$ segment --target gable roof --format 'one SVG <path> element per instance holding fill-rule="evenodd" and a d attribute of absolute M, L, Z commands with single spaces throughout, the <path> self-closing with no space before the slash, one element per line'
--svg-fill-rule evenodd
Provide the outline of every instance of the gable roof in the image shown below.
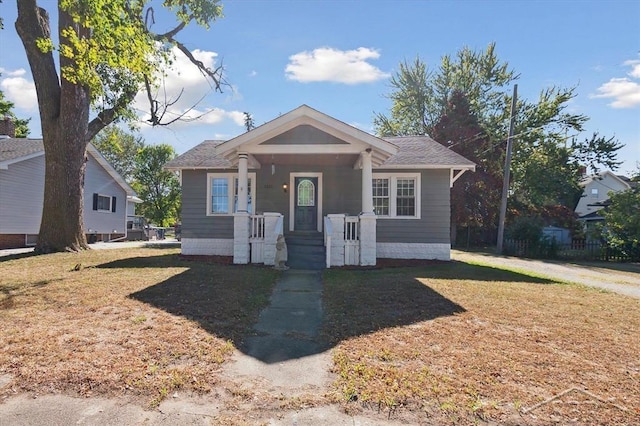
<path fill-rule="evenodd" d="M 250 151 L 246 147 L 259 145 L 298 126 L 309 125 L 345 142 L 345 145 L 354 145 L 363 150 L 370 147 L 373 151 L 373 163 L 380 163 L 397 153 L 397 147 L 382 139 L 354 127 L 303 104 L 297 108 L 266 123 L 248 132 L 242 134 L 219 145 L 216 149 L 216 153 L 231 159 L 235 159 L 236 153 L 243 150 Z M 306 146 L 305 153 L 313 154 L 313 146 Z"/>
<path fill-rule="evenodd" d="M 632 182 L 627 176 L 617 175 L 610 171 L 606 170 L 605 171 L 585 177 L 580 183 L 581 186 L 586 187 L 590 183 L 594 181 L 598 181 L 603 179 L 607 175 L 615 180 L 619 181 L 622 185 L 627 187 L 627 189 L 632 187 L 631 182 Z"/>
<path fill-rule="evenodd" d="M 207 140 L 167 163 L 164 168 L 172 170 L 189 169 L 230 169 L 235 168 L 237 153 L 244 150 L 252 155 L 252 148 L 271 149 L 279 146 L 271 142 L 275 136 L 285 135 L 295 128 L 310 126 L 328 134 L 330 138 L 329 146 L 341 149 L 352 143 L 359 149 L 370 147 L 374 152 L 374 169 L 395 168 L 434 168 L 464 170 L 475 170 L 475 164 L 427 136 L 379 137 L 372 135 L 304 105 L 294 110 L 242 135 L 227 141 Z M 314 144 L 307 141 L 295 145 L 291 144 L 286 147 L 297 147 L 300 154 L 321 154 L 314 150 Z M 351 149 L 353 155 L 359 153 L 357 149 Z M 345 143 L 337 143 L 338 139 Z M 250 155 L 250 161 L 254 161 Z"/>
<path fill-rule="evenodd" d="M 44 145 L 42 139 L 10 138 L 0 139 L 0 169 L 7 169 L 9 165 L 44 155 Z M 126 182 L 122 177 L 108 162 L 92 144 L 87 144 L 87 151 L 125 191 L 130 196 L 138 196 L 135 192 Z"/>

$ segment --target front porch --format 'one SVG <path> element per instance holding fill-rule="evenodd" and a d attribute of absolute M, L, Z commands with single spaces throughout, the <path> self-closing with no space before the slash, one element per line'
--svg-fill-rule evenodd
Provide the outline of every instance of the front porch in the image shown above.
<path fill-rule="evenodd" d="M 276 242 L 279 235 L 285 235 L 288 246 L 290 260 L 297 256 L 302 257 L 306 260 L 300 263 L 317 265 L 319 261 L 323 267 L 329 268 L 333 266 L 355 265 L 372 266 L 376 264 L 376 219 L 375 215 L 350 216 L 345 214 L 329 214 L 323 218 L 323 232 L 310 231 L 284 232 L 284 215 L 277 213 L 265 213 L 256 215 L 236 215 L 234 222 L 240 227 L 245 228 L 245 217 L 248 221 L 248 246 L 244 237 L 236 241 L 235 236 L 241 237 L 241 232 L 234 233 L 234 263 L 244 264 L 249 263 L 275 265 L 276 251 Z M 322 254 L 322 259 L 318 259 L 318 254 Z M 249 253 L 244 253 L 248 247 Z M 245 259 L 249 261 L 240 261 Z"/>

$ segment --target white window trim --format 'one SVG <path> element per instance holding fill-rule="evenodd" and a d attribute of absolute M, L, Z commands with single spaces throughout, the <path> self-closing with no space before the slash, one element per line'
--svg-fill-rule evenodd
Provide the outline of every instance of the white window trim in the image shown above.
<path fill-rule="evenodd" d="M 112 196 L 107 195 L 103 194 L 97 193 L 98 198 L 98 202 L 96 206 L 96 212 L 107 213 L 112 213 Z M 100 197 L 108 198 L 109 200 L 109 205 L 108 209 L 101 209 L 99 206 L 99 201 Z"/>
<path fill-rule="evenodd" d="M 206 216 L 233 216 L 233 212 L 235 193 L 235 181 L 238 177 L 238 173 L 207 173 Z M 211 213 L 212 206 L 211 197 L 211 183 L 213 178 L 226 178 L 228 186 L 228 200 L 229 212 L 225 213 Z M 256 205 L 256 172 L 251 172 L 247 174 L 250 182 L 251 180 L 251 195 L 253 211 L 251 214 L 255 214 L 257 210 Z"/>
<path fill-rule="evenodd" d="M 421 173 L 400 173 L 372 173 L 372 179 L 389 179 L 389 216 L 376 215 L 378 219 L 391 219 L 412 220 L 421 219 Z M 396 216 L 397 208 L 397 179 L 414 179 L 415 183 L 415 208 L 416 214 L 413 216 Z"/>

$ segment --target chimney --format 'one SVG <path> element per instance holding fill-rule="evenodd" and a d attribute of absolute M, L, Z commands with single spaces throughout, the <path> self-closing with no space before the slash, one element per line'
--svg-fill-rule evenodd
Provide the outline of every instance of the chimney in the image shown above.
<path fill-rule="evenodd" d="M 0 137 L 4 136 L 7 137 L 11 138 L 15 138 L 15 124 L 13 120 L 10 116 L 4 116 L 0 121 Z"/>

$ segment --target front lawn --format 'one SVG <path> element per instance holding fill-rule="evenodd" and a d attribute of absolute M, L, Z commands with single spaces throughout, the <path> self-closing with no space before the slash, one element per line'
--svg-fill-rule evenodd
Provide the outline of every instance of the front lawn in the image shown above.
<path fill-rule="evenodd" d="M 12 381 L 1 390 L 5 396 L 14 392 L 51 393 L 61 392 L 79 395 L 132 395 L 154 405 L 176 390 L 204 392 L 216 384 L 221 364 L 228 360 L 233 350 L 256 319 L 261 309 L 266 306 L 278 275 L 272 269 L 248 266 L 242 267 L 179 259 L 178 249 L 123 249 L 119 250 L 92 250 L 79 254 L 60 253 L 43 256 L 18 256 L 13 259 L 0 259 L 0 378 Z"/>
<path fill-rule="evenodd" d="M 471 424 L 485 421 L 512 424 L 638 424 L 640 416 L 640 302 L 636 299 L 479 265 L 452 262 L 419 267 L 388 269 L 374 271 L 330 270 L 325 273 L 324 299 L 326 315 L 323 335 L 337 345 L 334 351 L 334 370 L 338 376 L 334 389 L 336 397 L 349 409 L 375 408 L 391 415 L 405 416 L 409 422 Z M 536 407 L 554 396 L 558 398 Z"/>

